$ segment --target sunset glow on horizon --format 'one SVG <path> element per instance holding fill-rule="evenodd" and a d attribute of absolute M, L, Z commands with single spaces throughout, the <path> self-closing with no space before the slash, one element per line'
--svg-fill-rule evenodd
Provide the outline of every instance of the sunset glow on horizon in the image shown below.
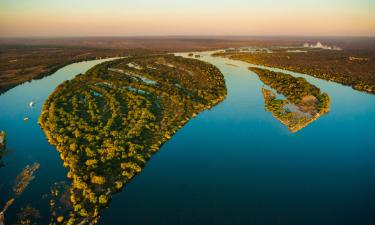
<path fill-rule="evenodd" d="M 375 1 L 367 0 L 336 0 L 326 1 L 320 0 L 314 1 L 310 0 L 306 1 L 289 0 L 279 1 L 223 0 L 211 1 L 185 0 L 181 1 L 163 0 L 152 1 L 148 0 L 141 0 L 129 2 L 114 0 L 103 1 L 93 0 L 76 1 L 68 0 L 61 2 L 42 0 L 27 0 L 14 1 L 6 0 L 0 2 L 0 37 L 7 37 L 19 36 L 23 37 L 36 36 L 141 36 L 164 35 L 322 35 L 353 36 L 375 36 Z"/>

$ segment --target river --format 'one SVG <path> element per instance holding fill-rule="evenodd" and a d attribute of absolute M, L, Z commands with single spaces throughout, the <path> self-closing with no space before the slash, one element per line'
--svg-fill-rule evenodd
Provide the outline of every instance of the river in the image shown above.
<path fill-rule="evenodd" d="M 374 143 L 375 129 L 375 96 L 357 91 L 345 86 L 296 73 L 289 74 L 304 77 L 310 82 L 329 94 L 331 101 L 330 112 L 296 133 L 292 133 L 265 109 L 261 89 L 263 85 L 256 75 L 247 69 L 250 64 L 227 59 L 210 57 L 210 53 L 200 53 L 202 60 L 213 64 L 221 70 L 225 77 L 229 95 L 222 103 L 191 120 L 153 156 L 141 173 L 130 182 L 121 193 L 115 195 L 109 207 L 102 212 L 101 224 L 154 225 L 228 224 L 303 225 L 327 224 L 354 225 L 375 224 L 375 150 Z M 25 165 L 38 161 L 41 165 L 35 178 L 23 194 L 7 212 L 7 220 L 14 220 L 19 207 L 29 204 L 41 210 L 42 217 L 49 214 L 48 199 L 42 196 L 49 192 L 52 183 L 66 180 L 66 172 L 54 147 L 48 144 L 44 135 L 37 122 L 43 102 L 58 84 L 83 72 L 102 61 L 97 60 L 72 64 L 59 70 L 51 76 L 18 86 L 0 96 L 0 128 L 7 131 L 7 146 L 11 152 L 3 158 L 5 165 L 0 170 L 0 204 L 4 203 L 11 195 L 11 189 L 15 178 Z M 32 108 L 28 107 L 31 100 L 37 104 Z M 29 117 L 30 121 L 24 122 L 23 117 Z"/>

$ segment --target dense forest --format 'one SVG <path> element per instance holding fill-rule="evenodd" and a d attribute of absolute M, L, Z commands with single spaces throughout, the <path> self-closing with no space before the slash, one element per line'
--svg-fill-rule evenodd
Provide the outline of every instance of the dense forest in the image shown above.
<path fill-rule="evenodd" d="M 264 84 L 275 90 L 278 94 L 282 94 L 286 99 L 277 99 L 276 94 L 264 87 L 262 90 L 265 102 L 265 108 L 270 112 L 293 132 L 296 132 L 315 120 L 322 115 L 329 112 L 330 104 L 330 97 L 325 93 L 321 93 L 320 89 L 309 83 L 304 78 L 298 77 L 294 77 L 290 75 L 254 67 L 250 67 L 249 69 L 256 73 Z"/>
<path fill-rule="evenodd" d="M 56 147 L 59 152 L 64 165 L 69 169 L 68 178 L 72 180 L 70 195 L 71 209 L 56 212 L 56 221 L 68 224 L 95 223 L 99 220 L 100 209 L 107 206 L 113 194 L 121 190 L 136 174 L 140 172 L 153 153 L 157 152 L 162 144 L 168 140 L 190 119 L 202 111 L 208 109 L 222 101 L 226 95 L 226 88 L 224 78 L 220 71 L 212 65 L 193 59 L 188 59 L 171 55 L 163 54 L 131 57 L 120 59 L 100 64 L 84 74 L 79 75 L 73 80 L 64 82 L 50 95 L 43 107 L 39 122 L 44 131 L 49 142 Z"/>

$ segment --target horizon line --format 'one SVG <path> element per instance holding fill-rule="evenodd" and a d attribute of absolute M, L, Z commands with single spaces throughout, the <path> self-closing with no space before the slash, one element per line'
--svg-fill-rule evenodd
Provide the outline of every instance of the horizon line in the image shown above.
<path fill-rule="evenodd" d="M 113 38 L 216 38 L 274 38 L 375 38 L 375 35 L 286 35 L 282 34 L 276 35 L 261 35 L 263 34 L 255 35 L 176 35 L 170 34 L 172 35 L 74 35 L 66 36 L 50 35 L 46 35 L 14 36 L 0 36 L 0 39 L 30 39 L 49 38 L 53 39 L 54 38 Z"/>

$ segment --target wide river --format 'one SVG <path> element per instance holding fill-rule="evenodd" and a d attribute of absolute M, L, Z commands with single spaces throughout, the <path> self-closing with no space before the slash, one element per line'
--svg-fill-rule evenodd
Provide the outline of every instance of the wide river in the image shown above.
<path fill-rule="evenodd" d="M 290 74 L 304 77 L 310 82 L 329 94 L 331 101 L 330 112 L 296 133 L 292 133 L 264 109 L 264 102 L 261 90 L 263 85 L 256 75 L 247 69 L 250 64 L 221 58 L 214 58 L 208 53 L 201 53 L 201 59 L 218 67 L 224 74 L 228 90 L 228 98 L 212 109 L 202 113 L 188 123 L 153 156 L 141 173 L 130 182 L 121 193 L 115 195 L 109 207 L 102 212 L 101 224 L 152 225 L 237 225 L 253 224 L 258 225 L 375 225 L 375 95 L 366 94 L 338 84 L 295 73 Z M 104 60 L 76 63 L 65 67 L 48 77 L 18 86 L 0 96 L 0 129 L 7 132 L 7 154 L 3 157 L 4 167 L 0 168 L 0 209 L 12 195 L 12 187 L 16 176 L 28 164 L 39 162 L 40 166 L 35 178 L 6 214 L 6 222 L 15 222 L 18 210 L 28 204 L 39 209 L 44 222 L 48 224 L 49 207 L 47 195 L 54 182 L 67 181 L 65 169 L 54 147 L 48 144 L 43 132 L 37 123 L 43 102 L 57 85 L 103 61 Z M 29 108 L 29 101 L 34 101 L 36 106 Z M 30 121 L 24 122 L 26 116 Z"/>

